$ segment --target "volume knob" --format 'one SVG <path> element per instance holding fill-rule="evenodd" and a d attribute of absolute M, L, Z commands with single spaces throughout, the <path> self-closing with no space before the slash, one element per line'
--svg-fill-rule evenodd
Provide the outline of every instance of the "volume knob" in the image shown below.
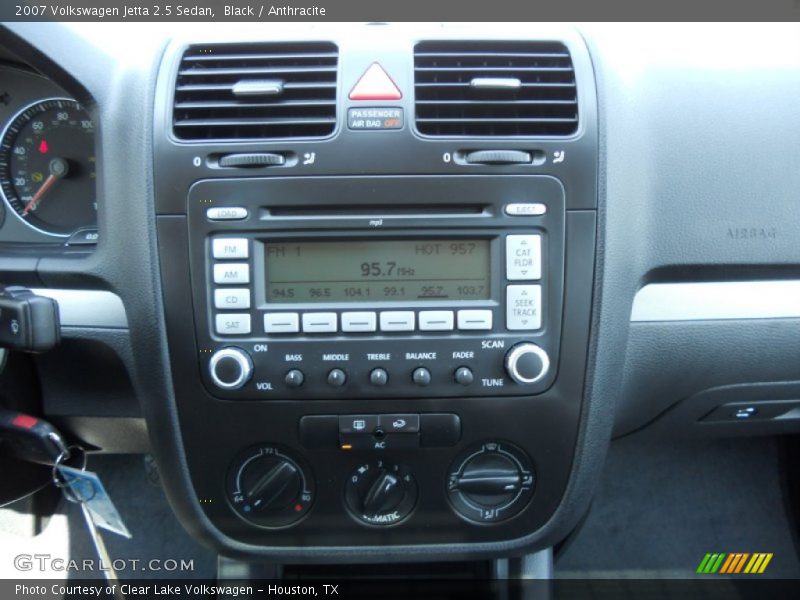
<path fill-rule="evenodd" d="M 516 382 L 520 384 L 531 384 L 536 383 L 543 379 L 548 373 L 550 364 L 549 358 L 546 352 L 536 344 L 525 342 L 517 345 L 511 348 L 506 357 L 505 364 L 508 375 Z"/>
<path fill-rule="evenodd" d="M 225 390 L 233 390 L 240 389 L 250 380 L 253 370 L 252 358 L 243 350 L 235 347 L 227 347 L 214 353 L 209 362 L 209 371 L 211 379 L 218 388 Z"/>

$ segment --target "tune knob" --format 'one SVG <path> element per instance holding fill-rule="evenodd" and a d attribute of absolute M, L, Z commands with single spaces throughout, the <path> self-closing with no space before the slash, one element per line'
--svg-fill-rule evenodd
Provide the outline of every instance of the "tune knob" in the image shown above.
<path fill-rule="evenodd" d="M 225 390 L 233 390 L 240 389 L 250 380 L 253 370 L 253 364 L 251 358 L 244 350 L 234 347 L 228 347 L 217 351 L 212 356 L 209 362 L 209 370 L 211 379 L 218 388 Z"/>
<path fill-rule="evenodd" d="M 228 498 L 235 511 L 246 520 L 260 526 L 277 528 L 289 525 L 303 517 L 308 511 L 313 500 L 313 482 L 306 468 L 302 467 L 298 459 L 291 457 L 282 449 L 274 446 L 261 446 L 245 451 L 235 460 L 228 477 Z"/>
<path fill-rule="evenodd" d="M 361 465 L 353 472 L 346 485 L 345 494 L 345 501 L 350 513 L 358 520 L 369 525 L 384 526 L 394 525 L 407 517 L 415 507 L 417 496 L 417 483 L 407 468 L 397 465 L 388 465 L 381 461 Z"/>
<path fill-rule="evenodd" d="M 508 375 L 516 382 L 520 384 L 531 384 L 536 383 L 544 378 L 548 374 L 550 363 L 549 358 L 546 352 L 541 348 L 535 344 L 528 342 L 524 342 L 512 347 L 506 356 L 505 365 Z"/>

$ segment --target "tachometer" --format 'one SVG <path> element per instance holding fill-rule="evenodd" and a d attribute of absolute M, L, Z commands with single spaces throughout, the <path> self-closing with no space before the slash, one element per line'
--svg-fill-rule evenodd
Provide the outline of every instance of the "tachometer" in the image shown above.
<path fill-rule="evenodd" d="M 82 227 L 96 224 L 96 202 L 94 128 L 92 120 L 83 108 L 74 100 L 54 98 L 39 101 L 19 111 L 6 127 L 0 140 L 0 188 L 7 203 L 25 223 L 33 228 L 52 235 L 65 236 Z"/>

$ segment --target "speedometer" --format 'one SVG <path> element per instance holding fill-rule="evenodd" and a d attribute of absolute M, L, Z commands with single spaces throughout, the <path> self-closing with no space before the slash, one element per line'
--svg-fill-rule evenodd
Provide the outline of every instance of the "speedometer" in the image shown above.
<path fill-rule="evenodd" d="M 0 187 L 5 200 L 14 212 L 30 227 L 51 235 L 66 236 L 82 227 L 96 224 L 96 202 L 94 128 L 92 120 L 83 108 L 74 100 L 54 98 L 39 101 L 19 111 L 4 129 L 0 143 Z"/>

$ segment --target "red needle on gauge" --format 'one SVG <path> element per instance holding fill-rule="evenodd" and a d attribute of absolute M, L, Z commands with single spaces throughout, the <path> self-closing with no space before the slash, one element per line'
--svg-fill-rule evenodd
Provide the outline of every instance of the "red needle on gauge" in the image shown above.
<path fill-rule="evenodd" d="M 58 180 L 65 176 L 68 170 L 68 164 L 66 160 L 59 158 L 55 158 L 50 162 L 49 167 L 50 174 L 42 185 L 33 196 L 23 209 L 22 216 L 27 216 L 29 212 L 35 208 L 46 193 Z"/>
<path fill-rule="evenodd" d="M 26 216 L 30 211 L 34 209 L 40 200 L 59 178 L 52 174 L 51 173 L 48 177 L 24 208 L 22 215 Z"/>

